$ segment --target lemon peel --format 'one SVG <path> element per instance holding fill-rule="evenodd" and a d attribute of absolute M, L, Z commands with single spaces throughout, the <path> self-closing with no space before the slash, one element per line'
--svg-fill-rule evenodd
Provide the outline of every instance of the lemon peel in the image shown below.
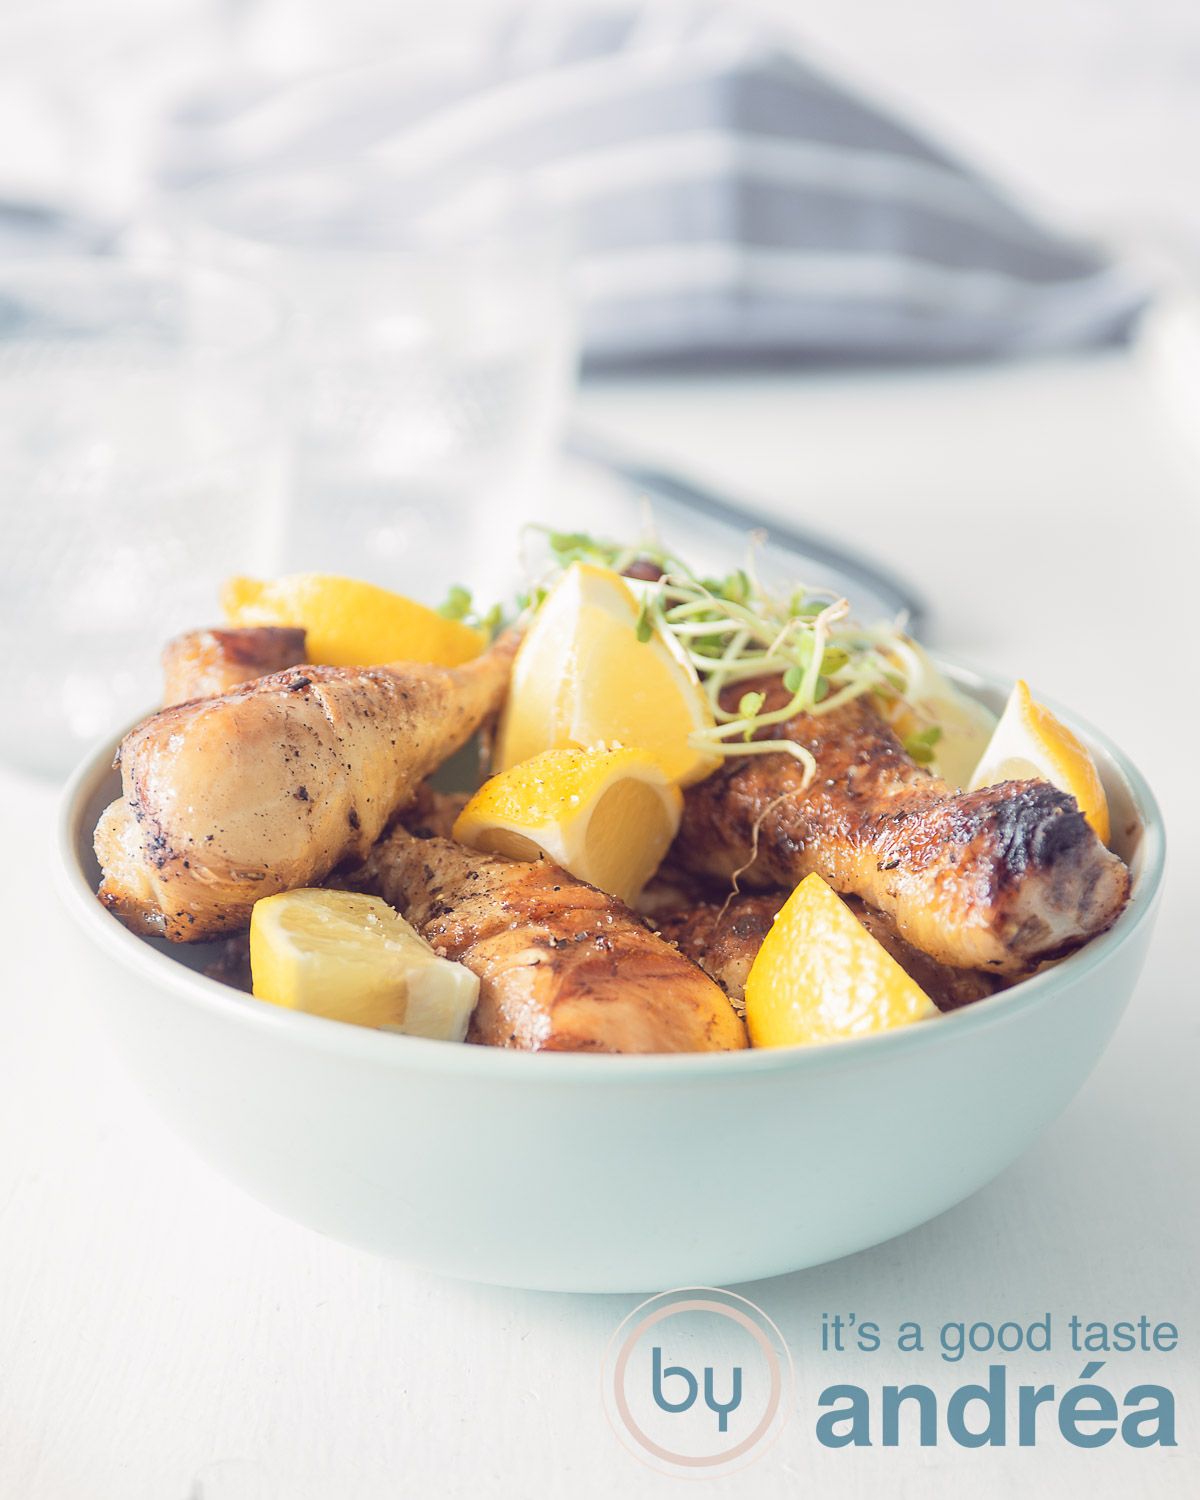
<path fill-rule="evenodd" d="M 305 628 L 308 661 L 335 666 L 373 666 L 398 661 L 424 661 L 451 668 L 479 655 L 488 642 L 487 633 L 398 594 L 363 581 L 319 573 L 299 573 L 268 581 L 237 575 L 227 580 L 222 591 L 222 605 L 231 624 L 242 626 L 279 625 Z"/>
<path fill-rule="evenodd" d="M 1045 706 L 1033 700 L 1026 682 L 1018 679 L 971 781 L 969 791 L 1010 780 L 1043 779 L 1074 797 L 1089 824 L 1106 845 L 1110 835 L 1110 821 L 1107 800 L 1095 762 L 1086 746 Z"/>
<path fill-rule="evenodd" d="M 465 967 L 442 958 L 392 907 L 377 897 L 320 888 L 301 888 L 256 901 L 250 927 L 250 954 L 254 996 L 276 1005 L 362 1026 L 462 1042 L 478 998 L 479 980 Z"/>
<path fill-rule="evenodd" d="M 814 873 L 803 879 L 780 910 L 753 963 L 745 984 L 746 1022 L 753 1047 L 820 1044 L 870 1034 L 937 1016 L 936 1006 L 819 875 Z"/>
<path fill-rule="evenodd" d="M 644 750 L 617 748 L 583 750 L 565 747 L 546 751 L 490 778 L 468 803 L 454 824 L 453 838 L 472 847 L 526 861 L 544 855 L 571 874 L 632 905 L 659 864 L 679 827 L 683 798 L 654 757 Z"/>
<path fill-rule="evenodd" d="M 720 763 L 713 751 L 690 744 L 693 731 L 710 728 L 714 721 L 695 671 L 675 641 L 655 631 L 639 640 L 640 604 L 625 580 L 609 569 L 574 562 L 534 614 L 514 662 L 511 687 L 497 734 L 495 765 L 504 771 L 546 750 L 614 744 L 642 749 L 654 756 L 670 780 L 685 786 L 710 773 Z"/>

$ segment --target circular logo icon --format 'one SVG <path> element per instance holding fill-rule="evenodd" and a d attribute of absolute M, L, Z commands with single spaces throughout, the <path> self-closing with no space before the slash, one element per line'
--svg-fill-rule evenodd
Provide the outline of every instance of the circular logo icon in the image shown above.
<path fill-rule="evenodd" d="M 747 1299 L 716 1287 L 678 1288 L 650 1298 L 629 1314 L 614 1333 L 605 1355 L 602 1387 L 605 1412 L 617 1437 L 636 1458 L 661 1472 L 693 1479 L 723 1477 L 755 1461 L 771 1446 L 787 1421 L 793 1399 L 794 1373 L 789 1349 L 770 1317 Z"/>

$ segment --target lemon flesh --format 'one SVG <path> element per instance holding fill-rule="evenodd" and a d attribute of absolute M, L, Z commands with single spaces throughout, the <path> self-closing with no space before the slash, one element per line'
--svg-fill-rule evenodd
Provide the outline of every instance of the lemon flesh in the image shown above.
<path fill-rule="evenodd" d="M 1011 780 L 1042 779 L 1074 797 L 1087 821 L 1106 845 L 1110 835 L 1110 820 L 1107 800 L 1096 765 L 1085 745 L 1043 705 L 1034 701 L 1025 682 L 1018 680 L 970 783 L 969 791 Z"/>
<path fill-rule="evenodd" d="M 711 773 L 721 758 L 688 745 L 691 732 L 712 727 L 714 719 L 694 669 L 674 639 L 655 632 L 647 642 L 637 640 L 638 600 L 620 575 L 592 565 L 574 562 L 542 604 L 515 658 L 509 697 L 498 729 L 495 764 L 502 772 L 548 749 L 620 745 L 648 751 L 672 782 L 685 786 Z"/>
<path fill-rule="evenodd" d="M 364 1026 L 462 1042 L 478 998 L 479 980 L 463 966 L 440 957 L 393 908 L 379 898 L 354 893 L 316 889 L 298 889 L 260 900 L 254 905 L 249 936 L 254 996 L 280 1006 Z"/>
<path fill-rule="evenodd" d="M 746 1022 L 753 1047 L 819 1044 L 866 1035 L 937 1016 L 935 1005 L 820 877 L 811 873 L 795 889 L 776 918 L 750 970 L 745 986 Z"/>
<path fill-rule="evenodd" d="M 305 628 L 308 662 L 335 666 L 368 666 L 400 661 L 422 661 L 452 668 L 478 655 L 488 644 L 483 633 L 407 598 L 365 582 L 332 575 L 302 572 L 269 582 L 238 576 L 228 579 L 222 591 L 222 604 L 230 623 L 239 626 L 279 625 Z"/>
<path fill-rule="evenodd" d="M 656 869 L 678 830 L 684 798 L 652 755 L 643 749 L 587 750 L 564 748 L 546 751 L 492 777 L 473 797 L 456 820 L 452 836 L 463 844 L 523 861 L 544 855 L 576 877 L 631 905 Z"/>

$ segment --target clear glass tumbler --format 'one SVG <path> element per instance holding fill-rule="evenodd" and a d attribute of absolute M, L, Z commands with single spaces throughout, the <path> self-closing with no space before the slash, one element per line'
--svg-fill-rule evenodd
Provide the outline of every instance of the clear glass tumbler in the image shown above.
<path fill-rule="evenodd" d="M 110 258 L 83 258 L 34 264 L 0 262 L 0 669 L 4 702 L 0 723 L 0 758 L 40 773 L 64 773 L 94 738 L 153 706 L 160 691 L 158 656 L 169 635 L 219 618 L 219 583 L 228 573 L 272 566 L 284 447 L 277 398 L 279 313 L 272 298 L 250 282 L 197 269 L 139 269 Z"/>
<path fill-rule="evenodd" d="M 286 308 L 293 443 L 284 557 L 288 569 L 315 569 L 361 576 L 436 605 L 452 581 L 476 587 L 491 575 L 497 541 L 536 508 L 576 363 L 568 289 L 568 239 L 562 220 L 506 191 L 464 192 L 453 199 L 428 184 L 331 171 L 231 179 L 179 199 L 173 208 L 174 233 L 194 260 L 255 273 L 281 294 Z"/>

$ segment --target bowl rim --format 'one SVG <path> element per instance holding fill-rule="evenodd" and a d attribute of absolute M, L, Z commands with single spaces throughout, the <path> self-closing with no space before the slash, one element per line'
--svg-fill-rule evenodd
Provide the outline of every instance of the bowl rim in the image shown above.
<path fill-rule="evenodd" d="M 535 1052 L 467 1045 L 385 1032 L 274 1006 L 199 973 L 146 943 L 99 903 L 76 854 L 84 810 L 101 780 L 112 770 L 114 751 L 124 733 L 107 737 L 81 761 L 61 793 L 56 828 L 56 879 L 60 897 L 79 926 L 121 966 L 191 1004 L 287 1044 L 382 1066 L 526 1084 L 533 1077 L 557 1085 L 599 1081 L 611 1086 L 705 1080 L 731 1082 L 757 1073 L 822 1073 L 875 1064 L 913 1049 L 950 1045 L 971 1031 L 1005 1025 L 1062 989 L 1083 980 L 1118 951 L 1151 916 L 1161 892 L 1167 842 L 1161 810 L 1145 777 L 1109 737 L 1052 699 L 1039 696 L 1068 727 L 1105 753 L 1126 784 L 1141 822 L 1140 863 L 1129 902 L 1113 926 L 1060 963 L 1008 989 L 937 1017 L 937 1025 L 916 1025 L 814 1046 L 740 1049 L 736 1051 L 627 1054 Z M 1013 681 L 971 668 L 938 651 L 933 657 L 961 687 L 1006 695 Z"/>

